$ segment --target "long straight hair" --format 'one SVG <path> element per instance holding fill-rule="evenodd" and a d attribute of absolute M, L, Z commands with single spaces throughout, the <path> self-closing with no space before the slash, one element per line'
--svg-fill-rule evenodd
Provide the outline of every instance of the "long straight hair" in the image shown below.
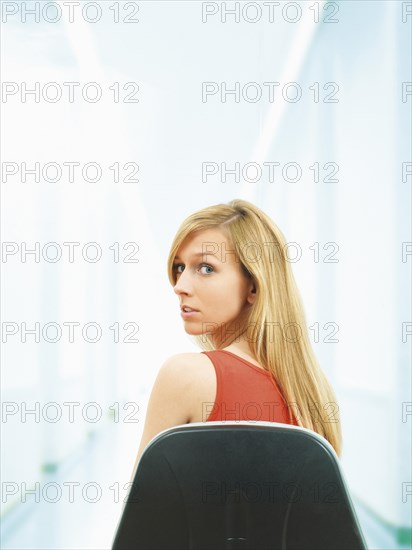
<path fill-rule="evenodd" d="M 269 216 L 250 202 L 237 198 L 228 203 L 209 206 L 192 214 L 184 220 L 177 232 L 170 249 L 167 266 L 169 280 L 174 287 L 177 276 L 172 266 L 178 249 L 186 237 L 199 230 L 214 228 L 222 231 L 235 251 L 245 276 L 253 278 L 257 296 L 251 306 L 241 333 L 246 331 L 251 352 L 258 362 L 271 376 L 279 388 L 287 406 L 291 424 L 294 415 L 299 426 L 312 430 L 324 437 L 334 448 L 338 456 L 341 456 L 342 437 L 336 396 L 326 376 L 318 364 L 310 342 L 303 306 L 286 253 L 286 241 L 282 233 Z M 194 337 L 198 346 L 205 351 L 217 349 L 207 333 Z M 251 327 L 253 334 L 251 338 L 248 332 Z"/>

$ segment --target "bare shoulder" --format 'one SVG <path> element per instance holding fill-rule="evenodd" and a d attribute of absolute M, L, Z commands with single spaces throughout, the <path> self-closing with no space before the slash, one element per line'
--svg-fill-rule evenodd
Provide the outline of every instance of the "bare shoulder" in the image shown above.
<path fill-rule="evenodd" d="M 163 366 L 169 370 L 169 377 L 170 383 L 179 388 L 185 398 L 187 404 L 190 422 L 198 422 L 202 421 L 202 408 L 201 404 L 205 402 L 214 402 L 216 396 L 217 386 L 217 382 L 215 370 L 213 364 L 207 355 L 199 352 L 187 352 L 173 355 L 166 360 Z"/>
<path fill-rule="evenodd" d="M 207 355 L 199 352 L 186 352 L 184 353 L 179 353 L 172 355 L 165 360 L 162 367 L 173 371 L 176 375 L 180 375 L 186 377 L 192 377 L 196 379 L 213 369 L 213 365 Z"/>

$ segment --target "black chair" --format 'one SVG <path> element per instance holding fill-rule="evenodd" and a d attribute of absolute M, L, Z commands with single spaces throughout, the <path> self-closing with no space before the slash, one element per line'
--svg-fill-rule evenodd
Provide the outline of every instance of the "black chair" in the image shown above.
<path fill-rule="evenodd" d="M 285 424 L 266 422 L 233 421 L 184 424 L 161 432 L 149 443 L 141 457 L 111 550 L 227 550 L 232 549 L 265 550 L 362 550 L 367 548 L 342 474 L 337 455 L 331 445 L 322 437 L 310 430 Z"/>

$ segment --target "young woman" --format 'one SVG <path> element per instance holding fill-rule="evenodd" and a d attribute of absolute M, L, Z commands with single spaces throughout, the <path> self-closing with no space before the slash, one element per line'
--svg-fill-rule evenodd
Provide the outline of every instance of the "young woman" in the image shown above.
<path fill-rule="evenodd" d="M 178 298 L 185 331 L 194 337 L 203 352 L 175 354 L 166 360 L 160 369 L 149 400 L 144 429 L 134 469 L 148 443 L 162 430 L 185 423 L 226 420 L 269 421 L 294 424 L 313 430 L 327 439 L 340 457 L 342 440 L 335 394 L 316 360 L 310 343 L 301 301 L 285 251 L 286 239 L 271 219 L 260 209 L 248 201 L 237 199 L 225 204 L 214 205 L 193 213 L 180 226 L 172 244 L 168 260 L 168 276 Z"/>

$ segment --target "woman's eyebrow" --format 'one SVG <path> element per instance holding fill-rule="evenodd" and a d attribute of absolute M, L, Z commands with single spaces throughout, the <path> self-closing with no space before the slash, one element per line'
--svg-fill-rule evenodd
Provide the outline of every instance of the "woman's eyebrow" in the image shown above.
<path fill-rule="evenodd" d="M 197 252 L 192 254 L 192 257 L 207 256 L 213 256 L 217 259 L 218 259 L 216 255 L 210 252 Z M 180 260 L 180 257 L 176 255 L 175 258 L 175 260 Z"/>

